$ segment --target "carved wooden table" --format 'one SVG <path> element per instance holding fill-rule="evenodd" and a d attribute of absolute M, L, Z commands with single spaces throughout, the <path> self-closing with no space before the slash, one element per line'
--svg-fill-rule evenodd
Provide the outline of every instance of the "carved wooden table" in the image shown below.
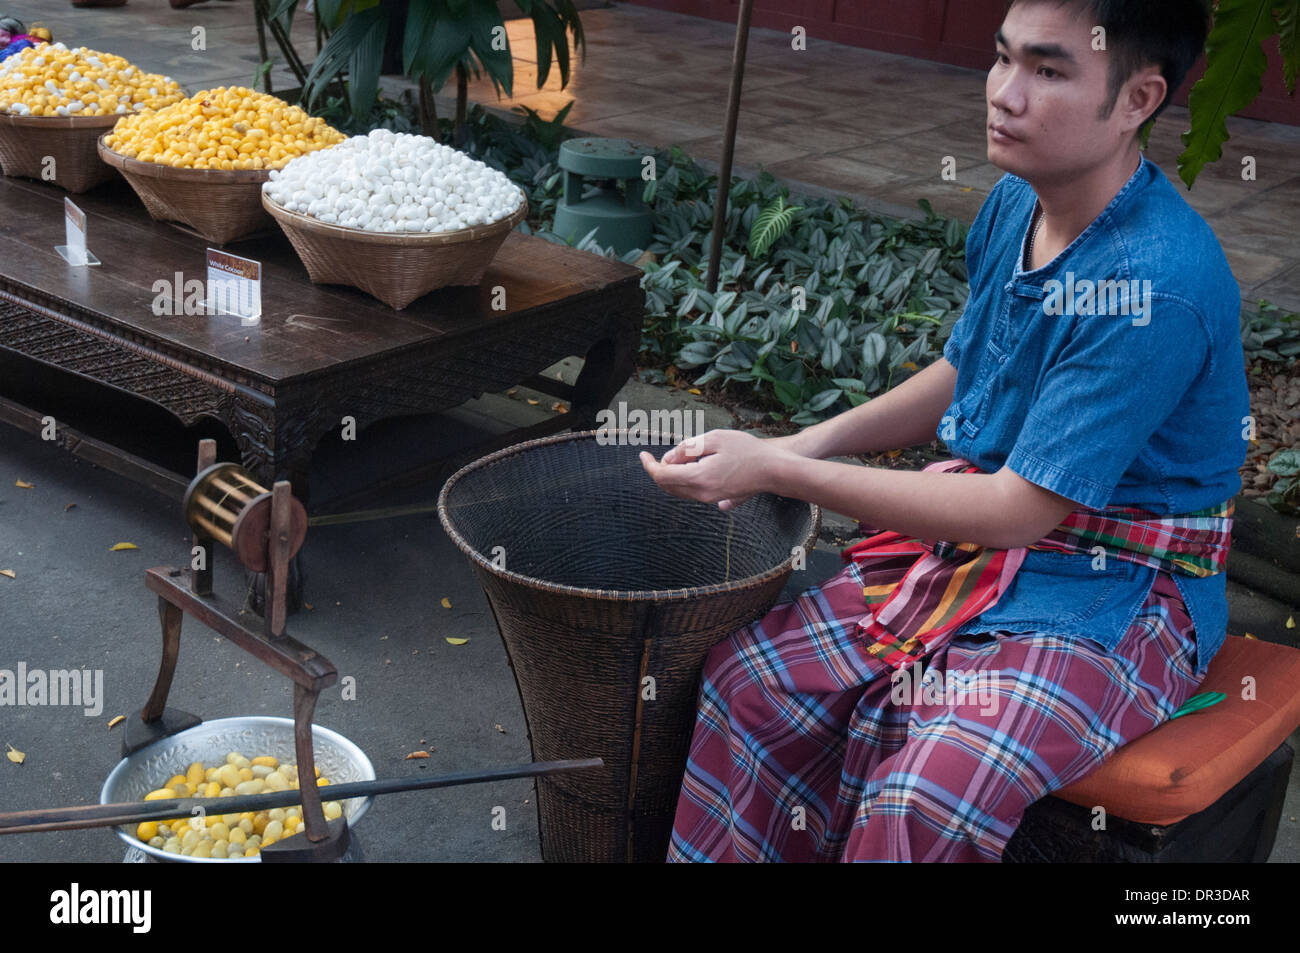
<path fill-rule="evenodd" d="M 53 250 L 64 242 L 62 192 L 40 183 L 0 178 L 0 347 L 151 401 L 189 426 L 205 416 L 223 423 L 239 446 L 243 463 L 265 487 L 277 479 L 291 479 L 295 495 L 306 501 L 310 460 L 320 437 L 351 416 L 358 431 L 381 418 L 444 411 L 479 395 L 527 382 L 573 402 L 572 413 L 512 433 L 512 442 L 566 429 L 594 428 L 596 411 L 605 408 L 633 370 L 645 302 L 635 267 L 511 232 L 479 287 L 442 289 L 397 312 L 350 288 L 312 285 L 284 236 L 277 234 L 235 243 L 227 250 L 263 262 L 262 321 L 252 328 L 229 316 L 155 314 L 156 282 L 205 278 L 205 241 L 149 219 L 135 196 L 120 180 L 75 198 L 86 214 L 89 249 L 104 262 L 100 267 L 70 268 Z M 192 474 L 174 474 L 98 440 L 60 428 L 57 440 L 100 464 L 179 496 Z M 38 433 L 42 427 L 42 410 L 15 403 L 0 379 L 0 419 Z M 532 376 L 568 355 L 586 356 L 585 367 L 573 388 Z"/>

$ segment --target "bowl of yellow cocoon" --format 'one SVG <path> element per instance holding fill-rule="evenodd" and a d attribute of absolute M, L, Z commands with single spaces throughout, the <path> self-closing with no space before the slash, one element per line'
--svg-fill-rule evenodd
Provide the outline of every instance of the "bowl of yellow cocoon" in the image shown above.
<path fill-rule="evenodd" d="M 320 119 L 276 97 L 239 86 L 205 90 L 165 108 L 138 115 L 125 116 L 99 141 L 99 156 L 122 173 L 154 219 L 175 224 L 221 245 L 275 227 L 261 203 L 261 186 L 272 172 L 297 157 L 341 143 L 346 137 Z"/>
<path fill-rule="evenodd" d="M 241 716 L 210 720 L 155 742 L 123 758 L 109 775 L 100 791 L 100 804 L 140 801 L 202 799 L 283 791 L 299 788 L 293 719 L 283 717 Z M 266 811 L 222 814 L 191 809 L 174 818 L 121 825 L 114 830 L 128 847 L 128 860 L 247 863 L 259 863 L 262 849 L 306 832 L 300 805 Z M 320 789 L 326 820 L 346 817 L 355 842 L 355 825 L 371 806 L 373 796 L 332 801 L 329 786 L 376 779 L 372 763 L 356 744 L 335 731 L 313 724 L 314 780 Z"/>
<path fill-rule="evenodd" d="M 5 175 L 26 177 L 52 183 L 74 193 L 84 192 L 113 176 L 113 169 L 104 165 L 97 153 L 97 140 L 123 116 L 170 105 L 185 97 L 182 88 L 168 77 L 143 71 L 122 57 L 82 47 L 71 49 L 61 44 L 42 44 L 13 55 L 0 63 L 0 163 Z"/>

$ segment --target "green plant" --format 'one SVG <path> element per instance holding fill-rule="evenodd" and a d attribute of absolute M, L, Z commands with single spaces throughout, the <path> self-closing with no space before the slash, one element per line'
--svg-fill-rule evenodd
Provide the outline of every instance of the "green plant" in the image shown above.
<path fill-rule="evenodd" d="M 1282 513 L 1300 516 L 1300 450 L 1290 449 L 1275 454 L 1267 463 L 1268 470 L 1279 475 L 1280 479 L 1274 485 L 1266 499 L 1270 506 Z"/>
<path fill-rule="evenodd" d="M 564 122 L 576 101 L 570 101 L 556 113 L 552 120 L 544 120 L 536 110 L 526 106 L 518 106 L 514 109 L 525 117 L 521 132 L 547 150 L 556 150 L 564 140 L 571 137 L 572 133 L 564 127 Z"/>
<path fill-rule="evenodd" d="M 454 73 L 457 78 L 456 136 L 461 136 L 467 112 L 467 77 L 486 73 L 499 94 L 513 95 L 513 63 L 507 32 L 496 0 L 396 0 L 397 6 L 404 2 L 407 15 L 402 46 L 404 75 L 420 82 L 422 98 L 421 119 L 427 133 L 438 132 L 432 97 Z M 346 75 L 346 97 L 355 122 L 361 123 L 368 114 L 376 98 L 389 19 L 389 6 L 377 0 L 316 0 L 315 15 L 328 36 L 303 83 L 303 98 L 309 105 L 319 98 L 331 82 Z M 568 84 L 570 73 L 569 35 L 580 52 L 585 50 L 585 40 L 577 8 L 571 0 L 515 0 L 521 11 L 532 19 L 535 32 L 538 88 L 545 84 L 553 64 L 559 69 L 563 86 Z M 269 19 L 283 24 L 291 18 L 300 0 L 278 0 L 269 11 Z"/>
<path fill-rule="evenodd" d="M 1229 137 L 1226 125 L 1226 118 L 1246 107 L 1259 96 L 1267 64 L 1264 45 L 1276 36 L 1283 63 L 1283 80 L 1288 91 L 1294 95 L 1297 75 L 1300 71 L 1300 0 L 1217 0 L 1214 4 L 1214 22 L 1206 44 L 1206 71 L 1191 91 L 1189 98 L 1190 129 L 1181 136 L 1186 149 L 1177 159 L 1180 176 L 1190 189 L 1205 164 L 1217 161 L 1222 155 L 1222 145 Z"/>
<path fill-rule="evenodd" d="M 1243 311 L 1241 318 L 1241 336 L 1247 363 L 1258 360 L 1283 363 L 1287 366 L 1293 366 L 1300 355 L 1300 314 L 1285 314 L 1275 305 L 1261 299 L 1253 316 Z"/>
<path fill-rule="evenodd" d="M 348 135 L 364 134 L 372 130 L 381 128 L 400 133 L 419 133 L 419 127 L 416 106 L 412 103 L 410 91 L 404 91 L 401 97 L 395 100 L 379 95 L 370 112 L 361 122 L 357 122 L 352 114 L 348 104 L 341 96 L 331 95 L 319 102 L 309 111 Z"/>
<path fill-rule="evenodd" d="M 762 258 L 776 241 L 790 229 L 796 212 L 801 210 L 801 206 L 785 206 L 785 194 L 778 196 L 757 215 L 751 230 L 749 240 L 749 254 L 755 258 Z"/>

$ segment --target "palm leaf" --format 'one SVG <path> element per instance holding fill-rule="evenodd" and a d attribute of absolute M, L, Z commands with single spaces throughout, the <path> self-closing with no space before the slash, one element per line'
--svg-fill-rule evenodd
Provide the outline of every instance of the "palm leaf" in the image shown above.
<path fill-rule="evenodd" d="M 773 243 L 787 231 L 793 222 L 795 212 L 801 210 L 800 206 L 786 206 L 784 196 L 778 195 L 775 200 L 765 207 L 755 219 L 749 238 L 749 255 L 756 259 L 764 256 Z"/>
<path fill-rule="evenodd" d="M 496 0 L 475 0 L 470 5 L 462 22 L 469 31 L 469 46 L 498 91 L 503 90 L 507 97 L 513 96 L 513 60 L 508 42 L 504 50 L 493 49 L 494 29 L 499 27 L 504 30 L 504 23 Z"/>
<path fill-rule="evenodd" d="M 1300 0 L 1285 0 L 1279 8 L 1277 14 L 1279 29 L 1279 48 L 1283 61 L 1284 79 L 1287 90 L 1291 93 L 1295 92 L 1297 77 L 1300 73 Z"/>
<path fill-rule="evenodd" d="M 348 93 L 354 123 L 360 126 L 368 116 L 376 103 L 389 18 L 388 12 L 382 8 L 376 7 L 353 16 L 359 18 L 365 16 L 371 20 L 369 28 L 358 41 L 351 54 L 348 69 Z"/>
<path fill-rule="evenodd" d="M 341 27 L 331 34 L 314 63 L 304 83 L 303 96 L 310 106 L 315 101 L 328 85 L 354 59 L 354 54 L 359 47 L 371 41 L 369 35 L 377 22 L 382 20 L 386 30 L 387 13 L 375 7 L 347 18 Z M 351 77 L 355 83 L 357 77 Z"/>
<path fill-rule="evenodd" d="M 351 6 L 353 0 L 316 0 L 315 7 L 316 13 L 320 20 L 328 29 L 333 30 L 339 28 L 343 23 L 347 13 Z"/>
<path fill-rule="evenodd" d="M 1220 0 L 1206 45 L 1207 67 L 1205 73 L 1193 88 L 1189 98 L 1191 128 L 1181 136 L 1186 149 L 1177 159 L 1180 177 L 1190 188 L 1204 166 L 1222 157 L 1222 145 L 1229 137 L 1225 119 L 1251 103 L 1260 93 L 1267 62 L 1262 43 L 1279 29 L 1271 10 L 1278 0 Z"/>

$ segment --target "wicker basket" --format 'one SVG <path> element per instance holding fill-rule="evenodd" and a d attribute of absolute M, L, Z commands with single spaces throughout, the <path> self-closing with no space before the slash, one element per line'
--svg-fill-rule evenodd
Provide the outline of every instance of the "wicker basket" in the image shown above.
<path fill-rule="evenodd" d="M 16 116 L 0 113 L 0 166 L 6 176 L 26 177 L 51 182 L 74 194 L 84 192 L 113 177 L 114 170 L 99 158 L 96 145 L 100 137 L 115 125 L 120 115 L 53 117 Z M 54 160 L 52 180 L 45 178 L 47 156 Z"/>
<path fill-rule="evenodd" d="M 260 197 L 262 184 L 267 181 L 271 170 L 237 170 L 185 169 L 130 158 L 114 152 L 101 140 L 98 146 L 103 162 L 119 170 L 142 201 L 153 219 L 179 225 L 216 244 L 224 244 L 274 228 L 274 223 L 262 208 Z"/>
<path fill-rule="evenodd" d="M 673 497 L 659 489 L 639 465 L 639 446 L 601 445 L 593 432 L 537 439 L 480 459 L 452 475 L 439 496 L 439 516 L 445 531 L 468 557 L 485 590 L 514 671 L 536 760 L 603 757 L 606 769 L 537 779 L 542 855 L 546 861 L 662 861 L 666 856 L 696 710 L 700 672 L 708 649 L 770 609 L 792 572 L 792 547 L 814 545 L 821 515 L 814 505 L 763 494 L 731 512 Z"/>
<path fill-rule="evenodd" d="M 424 294 L 447 285 L 477 285 L 510 231 L 527 216 L 527 201 L 521 189 L 521 205 L 511 216 L 495 223 L 440 233 L 398 233 L 376 232 L 333 225 L 287 210 L 263 194 L 263 205 L 279 223 L 301 259 L 313 283 L 346 285 L 358 288 L 399 311 Z"/>

